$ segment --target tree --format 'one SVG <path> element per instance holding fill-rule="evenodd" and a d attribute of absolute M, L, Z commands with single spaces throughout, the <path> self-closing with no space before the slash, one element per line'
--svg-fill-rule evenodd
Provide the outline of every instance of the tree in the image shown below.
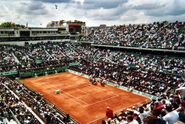
<path fill-rule="evenodd" d="M 25 28 L 25 26 L 23 25 L 18 24 L 11 22 L 4 22 L 0 24 L 0 27 L 3 28 Z"/>

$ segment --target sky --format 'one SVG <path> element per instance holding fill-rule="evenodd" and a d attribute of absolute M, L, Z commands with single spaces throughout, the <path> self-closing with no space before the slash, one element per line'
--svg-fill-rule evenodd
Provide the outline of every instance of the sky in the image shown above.
<path fill-rule="evenodd" d="M 25 25 L 27 23 L 32 27 L 45 27 L 50 21 L 63 20 L 78 20 L 85 21 L 87 26 L 98 26 L 101 24 L 111 25 L 130 24 L 150 23 L 160 21 L 168 21 L 173 22 L 177 20 L 180 21 L 185 21 L 185 0 L 0 0 L 0 23 L 2 22 L 9 21 Z"/>

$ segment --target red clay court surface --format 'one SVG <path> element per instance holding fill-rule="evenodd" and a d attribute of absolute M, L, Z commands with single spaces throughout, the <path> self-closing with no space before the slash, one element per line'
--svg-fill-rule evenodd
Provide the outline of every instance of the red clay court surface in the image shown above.
<path fill-rule="evenodd" d="M 105 118 L 105 113 L 107 105 L 108 106 L 112 108 L 114 112 L 119 112 L 127 108 L 147 102 L 149 99 L 145 97 L 133 94 L 117 88 L 107 85 L 103 87 L 99 85 L 95 86 L 89 83 L 89 79 L 73 74 L 68 72 L 64 72 L 64 73 L 50 75 L 48 76 L 44 76 L 36 78 L 31 78 L 22 80 L 23 83 L 31 89 L 44 95 L 43 96 L 43 97 L 53 104 L 59 109 L 63 110 L 65 112 L 70 114 L 72 118 L 74 118 L 78 123 L 83 124 L 89 124 L 87 123 L 95 124 L 100 123 L 103 118 Z M 62 90 L 61 94 L 55 94 L 55 90 L 58 90 L 56 89 L 60 89 Z"/>

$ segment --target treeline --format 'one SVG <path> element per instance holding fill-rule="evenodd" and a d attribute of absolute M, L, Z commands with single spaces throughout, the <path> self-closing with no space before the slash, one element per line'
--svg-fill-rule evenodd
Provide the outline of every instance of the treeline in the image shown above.
<path fill-rule="evenodd" d="M 17 24 L 13 22 L 2 22 L 4 23 L 0 23 L 0 28 L 25 28 L 27 26 L 23 25 Z"/>

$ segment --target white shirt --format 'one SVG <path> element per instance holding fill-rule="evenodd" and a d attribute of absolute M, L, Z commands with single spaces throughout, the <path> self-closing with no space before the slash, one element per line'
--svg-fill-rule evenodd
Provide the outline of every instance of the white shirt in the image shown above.
<path fill-rule="evenodd" d="M 138 121 L 134 120 L 128 123 L 129 124 L 139 124 Z"/>
<path fill-rule="evenodd" d="M 176 90 L 176 91 L 180 91 L 181 96 L 184 97 L 185 97 L 185 87 L 181 87 L 177 89 Z"/>
<path fill-rule="evenodd" d="M 170 112 L 163 117 L 163 118 L 168 124 L 172 124 L 179 119 L 179 116 L 177 111 L 175 110 L 171 112 Z"/>

